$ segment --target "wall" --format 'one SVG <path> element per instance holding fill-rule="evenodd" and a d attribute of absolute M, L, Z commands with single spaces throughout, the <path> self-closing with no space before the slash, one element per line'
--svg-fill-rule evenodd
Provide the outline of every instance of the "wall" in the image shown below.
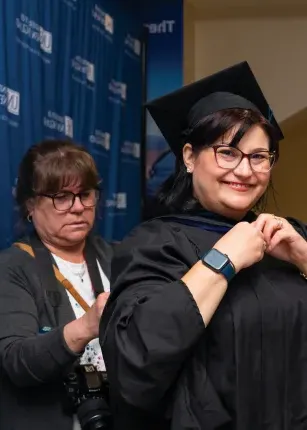
<path fill-rule="evenodd" d="M 283 127 L 285 135 L 285 140 L 280 143 L 280 159 L 273 171 L 273 180 L 274 186 L 277 192 L 276 195 L 277 207 L 271 194 L 269 199 L 267 211 L 271 213 L 279 214 L 285 216 L 293 216 L 307 222 L 307 187 L 306 174 L 307 152 L 307 108 L 297 115 L 284 122 Z"/>
<path fill-rule="evenodd" d="M 195 69 L 194 74 L 195 80 L 246 59 L 250 64 L 279 121 L 284 120 L 306 106 L 307 94 L 306 76 L 307 72 L 306 42 L 307 38 L 307 18 L 277 19 L 267 18 L 255 19 L 249 18 L 247 19 L 231 19 L 201 21 L 195 22 Z"/>

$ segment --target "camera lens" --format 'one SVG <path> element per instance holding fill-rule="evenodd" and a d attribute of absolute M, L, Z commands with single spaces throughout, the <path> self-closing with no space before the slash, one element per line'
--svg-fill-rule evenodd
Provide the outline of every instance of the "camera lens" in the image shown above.
<path fill-rule="evenodd" d="M 111 418 L 110 412 L 108 407 L 106 403 L 103 399 L 88 399 L 81 404 L 77 410 L 77 414 L 82 430 L 96 430 L 101 429 L 106 430 L 110 428 Z"/>

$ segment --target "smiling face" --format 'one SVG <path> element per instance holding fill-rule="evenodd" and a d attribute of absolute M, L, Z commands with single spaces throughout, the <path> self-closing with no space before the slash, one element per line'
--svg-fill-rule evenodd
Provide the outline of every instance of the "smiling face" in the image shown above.
<path fill-rule="evenodd" d="M 187 143 L 183 149 L 183 158 L 186 166 L 192 174 L 193 191 L 196 198 L 202 205 L 206 209 L 227 217 L 237 219 L 242 219 L 249 210 L 254 207 L 257 202 L 264 194 L 268 186 L 270 179 L 270 171 L 255 172 L 252 168 L 248 158 L 244 157 L 238 165 L 234 168 L 227 169 L 223 168 L 218 165 L 213 147 L 206 147 L 196 154 L 193 151 L 191 144 Z M 270 151 L 270 141 L 268 135 L 260 125 L 253 125 L 246 131 L 236 147 L 246 154 L 250 154 L 261 151 Z M 213 146 L 219 144 L 230 145 L 240 126 L 235 126 L 228 131 L 223 137 L 223 139 L 218 139 Z"/>

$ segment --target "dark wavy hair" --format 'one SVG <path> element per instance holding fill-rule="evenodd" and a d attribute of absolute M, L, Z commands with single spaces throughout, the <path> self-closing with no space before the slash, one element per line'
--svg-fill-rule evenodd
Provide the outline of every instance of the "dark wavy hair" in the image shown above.
<path fill-rule="evenodd" d="M 222 138 L 235 126 L 239 125 L 239 128 L 234 137 L 230 145 L 236 147 L 244 135 L 253 125 L 260 125 L 269 137 L 269 150 L 275 152 L 275 160 L 277 161 L 279 157 L 279 143 L 277 138 L 276 129 L 259 113 L 254 111 L 234 108 L 222 110 L 207 116 L 198 123 L 196 127 L 183 134 L 181 144 L 183 145 L 188 142 L 191 144 L 194 154 L 198 155 L 204 148 L 212 146 L 217 140 Z M 182 150 L 176 160 L 175 173 L 168 178 L 162 185 L 157 194 L 157 200 L 163 213 L 186 212 L 191 212 L 204 209 L 193 194 L 192 179 L 192 175 L 187 172 L 183 159 Z M 267 201 L 267 190 L 256 204 L 254 210 L 262 211 L 266 205 Z M 269 187 L 273 189 L 272 180 Z"/>

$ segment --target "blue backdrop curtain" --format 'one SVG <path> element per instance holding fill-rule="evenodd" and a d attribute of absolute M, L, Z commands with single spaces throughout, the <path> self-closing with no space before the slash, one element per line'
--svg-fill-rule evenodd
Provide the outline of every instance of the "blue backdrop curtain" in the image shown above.
<path fill-rule="evenodd" d="M 103 195 L 98 212 L 98 230 L 107 240 L 119 240 L 140 220 L 141 178 L 140 148 L 142 87 L 141 46 L 142 22 L 138 0 L 0 0 L 0 132 L 1 146 L 0 169 L 0 197 L 1 201 L 0 226 L 0 248 L 6 247 L 20 234 L 18 209 L 13 201 L 19 162 L 27 149 L 33 144 L 47 138 L 68 138 L 84 145 L 94 155 L 102 180 Z"/>
<path fill-rule="evenodd" d="M 144 13 L 144 21 L 149 29 L 149 33 L 147 47 L 147 77 L 146 84 L 148 101 L 180 88 L 184 84 L 183 67 L 183 35 L 184 0 L 157 0 L 148 3 Z M 159 205 L 155 197 L 158 189 L 161 185 L 173 172 L 175 168 L 175 157 L 151 116 L 147 112 L 146 131 L 146 146 L 145 163 L 146 173 L 144 199 L 144 219 L 151 218 L 158 215 L 160 211 Z"/>

